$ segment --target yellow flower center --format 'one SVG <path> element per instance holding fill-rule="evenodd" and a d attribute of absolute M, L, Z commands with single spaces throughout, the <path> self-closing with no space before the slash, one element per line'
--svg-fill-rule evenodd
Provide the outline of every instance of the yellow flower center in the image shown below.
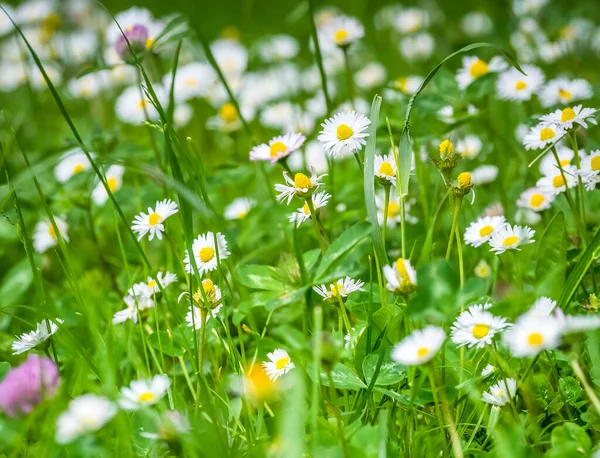
<path fill-rule="evenodd" d="M 553 178 L 553 185 L 555 188 L 559 188 L 564 186 L 565 184 L 565 182 L 562 176 L 563 175 L 558 175 Z"/>
<path fill-rule="evenodd" d="M 285 152 L 287 148 L 285 144 L 282 142 L 278 141 L 273 143 L 270 146 L 270 156 L 272 157 L 276 157 Z"/>
<path fill-rule="evenodd" d="M 395 87 L 401 91 L 401 92 L 405 92 L 406 90 L 406 86 L 408 82 L 408 78 L 404 77 L 400 77 L 395 80 Z"/>
<path fill-rule="evenodd" d="M 303 209 L 303 211 L 305 215 L 309 215 L 310 213 L 310 209 L 308 205 L 308 203 L 305 203 L 302 209 Z"/>
<path fill-rule="evenodd" d="M 147 103 L 147 101 L 143 98 L 139 100 L 137 104 L 138 108 L 143 109 L 146 107 Z"/>
<path fill-rule="evenodd" d="M 490 272 L 489 267 L 487 264 L 481 264 L 476 267 L 475 272 L 476 270 L 476 275 L 481 278 L 486 278 L 488 277 Z"/>
<path fill-rule="evenodd" d="M 568 159 L 563 159 L 561 161 L 560 159 L 560 164 L 563 168 L 564 167 L 568 165 L 570 165 L 570 160 Z"/>
<path fill-rule="evenodd" d="M 419 359 L 426 357 L 429 353 L 429 349 L 425 347 L 419 347 L 417 351 L 417 355 Z"/>
<path fill-rule="evenodd" d="M 275 366 L 277 370 L 281 370 L 285 368 L 289 363 L 290 362 L 290 358 L 288 357 L 284 357 L 279 359 L 275 362 Z"/>
<path fill-rule="evenodd" d="M 50 235 L 53 239 L 56 239 L 56 233 L 53 226 L 50 224 L 49 223 L 48 230 L 48 231 Z"/>
<path fill-rule="evenodd" d="M 567 90 L 561 88 L 558 92 L 560 98 L 561 98 L 567 101 L 571 100 L 572 96 L 571 92 Z"/>
<path fill-rule="evenodd" d="M 543 141 L 547 141 L 551 139 L 555 136 L 555 132 L 550 128 L 546 127 L 541 129 L 540 134 L 540 140 Z"/>
<path fill-rule="evenodd" d="M 479 233 L 481 237 L 485 237 L 491 234 L 494 230 L 493 226 L 487 225 L 480 229 Z"/>
<path fill-rule="evenodd" d="M 489 69 L 488 68 L 488 64 L 482 60 L 478 59 L 478 60 L 474 62 L 471 66 L 469 71 L 471 76 L 474 78 L 478 78 L 488 73 Z"/>
<path fill-rule="evenodd" d="M 153 288 L 157 286 L 156 282 L 153 280 L 151 280 L 147 282 L 147 286 L 150 288 Z"/>
<path fill-rule="evenodd" d="M 481 339 L 488 335 L 490 329 L 488 325 L 482 324 L 476 324 L 472 329 L 472 333 L 475 338 L 480 339 Z"/>
<path fill-rule="evenodd" d="M 532 346 L 540 346 L 543 342 L 543 335 L 538 332 L 532 332 L 528 337 L 528 344 Z"/>
<path fill-rule="evenodd" d="M 233 103 L 227 102 L 221 106 L 219 112 L 219 116 L 227 123 L 232 123 L 238 119 L 238 113 L 236 108 Z"/>
<path fill-rule="evenodd" d="M 563 108 L 561 115 L 561 122 L 567 122 L 575 118 L 576 114 L 572 108 L 568 107 L 564 109 Z"/>
<path fill-rule="evenodd" d="M 213 259 L 215 253 L 213 248 L 209 247 L 203 247 L 199 252 L 199 256 L 202 262 L 206 263 Z"/>
<path fill-rule="evenodd" d="M 339 283 L 338 283 L 330 285 L 332 286 L 330 290 L 332 294 L 338 296 L 342 290 L 343 288 L 343 284 Z"/>
<path fill-rule="evenodd" d="M 145 47 L 146 49 L 150 49 L 152 46 L 154 42 L 154 39 L 152 38 L 148 38 L 145 43 Z"/>
<path fill-rule="evenodd" d="M 154 226 L 158 224 L 160 222 L 161 216 L 156 213 L 153 213 L 149 215 L 148 222 L 151 225 L 149 226 Z"/>
<path fill-rule="evenodd" d="M 510 246 L 512 246 L 518 243 L 519 239 L 519 237 L 514 235 L 506 238 L 505 239 L 503 243 L 503 244 L 505 247 Z"/>
<path fill-rule="evenodd" d="M 503 391 L 502 390 L 498 390 L 496 394 L 496 397 L 501 398 L 503 394 Z"/>
<path fill-rule="evenodd" d="M 402 258 L 398 258 L 395 265 L 397 271 L 400 276 L 401 280 L 401 286 L 404 286 L 412 284 L 411 283 L 410 277 L 407 270 L 405 260 Z"/>
<path fill-rule="evenodd" d="M 211 279 L 206 279 L 202 281 L 203 289 L 207 296 L 213 294 L 215 291 L 215 286 Z"/>
<path fill-rule="evenodd" d="M 439 146 L 439 150 L 441 155 L 454 153 L 454 147 L 451 141 L 446 139 L 441 142 Z"/>
<path fill-rule="evenodd" d="M 138 401 L 143 402 L 152 402 L 155 398 L 154 394 L 149 391 L 141 393 L 138 397 Z"/>
<path fill-rule="evenodd" d="M 472 183 L 472 178 L 470 173 L 468 172 L 463 172 L 458 175 L 457 179 L 458 181 L 459 187 L 464 188 L 470 187 Z"/>
<path fill-rule="evenodd" d="M 595 156 L 591 159 L 591 163 L 590 163 L 592 171 L 596 171 L 600 170 L 600 156 Z"/>
<path fill-rule="evenodd" d="M 515 85 L 515 89 L 518 91 L 520 91 L 526 88 L 527 86 L 527 85 L 524 81 L 520 80 L 518 81 L 517 81 Z"/>
<path fill-rule="evenodd" d="M 349 34 L 347 30 L 343 29 L 338 29 L 340 30 L 337 30 L 334 37 L 336 44 L 339 44 L 349 37 Z"/>
<path fill-rule="evenodd" d="M 352 128 L 345 124 L 341 124 L 337 127 L 337 131 L 336 133 L 338 140 L 346 140 L 350 138 L 353 134 L 354 133 L 352 129 Z"/>
<path fill-rule="evenodd" d="M 302 173 L 296 173 L 294 179 L 294 187 L 304 189 L 308 189 L 312 188 L 312 183 L 309 177 L 306 175 Z"/>
<path fill-rule="evenodd" d="M 188 87 L 192 87 L 196 85 L 197 84 L 197 80 L 194 78 L 189 78 L 185 81 L 184 85 Z"/>
<path fill-rule="evenodd" d="M 544 203 L 545 199 L 543 195 L 539 193 L 536 193 L 531 196 L 530 201 L 530 206 L 533 208 L 538 208 Z"/>
<path fill-rule="evenodd" d="M 113 192 L 117 189 L 118 185 L 118 182 L 116 178 L 115 177 L 111 177 L 107 179 L 107 184 L 111 192 Z"/>
<path fill-rule="evenodd" d="M 85 170 L 85 168 L 83 164 L 77 163 L 73 168 L 73 174 L 76 174 L 81 172 Z"/>
<path fill-rule="evenodd" d="M 382 175 L 391 176 L 395 176 L 395 174 L 392 166 L 390 162 L 384 161 L 381 165 L 379 169 L 379 174 Z"/>
<path fill-rule="evenodd" d="M 400 206 L 398 203 L 394 202 L 390 202 L 388 206 L 388 218 L 393 218 L 398 216 L 400 212 Z"/>

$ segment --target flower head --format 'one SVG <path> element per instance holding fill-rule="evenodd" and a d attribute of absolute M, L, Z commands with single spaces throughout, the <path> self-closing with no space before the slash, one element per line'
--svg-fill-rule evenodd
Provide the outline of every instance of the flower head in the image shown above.
<path fill-rule="evenodd" d="M 85 153 L 79 148 L 73 148 L 64 153 L 61 158 L 54 171 L 56 179 L 61 183 L 65 183 L 66 182 L 75 175 L 87 170 L 91 167 L 91 165 Z M 93 157 L 93 153 L 89 153 Z"/>
<path fill-rule="evenodd" d="M 554 170 L 547 170 L 548 174 L 542 177 L 537 181 L 536 186 L 541 191 L 554 197 L 559 194 L 577 185 L 577 169 L 573 166 L 569 165 L 561 168 L 554 167 Z"/>
<path fill-rule="evenodd" d="M 318 140 L 326 151 L 330 156 L 335 156 L 343 152 L 352 153 L 361 149 L 366 143 L 366 137 L 369 135 L 367 129 L 371 122 L 367 117 L 352 110 L 352 111 L 338 113 L 331 118 L 327 119 L 322 125 L 323 129 L 318 136 Z"/>
<path fill-rule="evenodd" d="M 499 72 L 505 69 L 507 66 L 506 62 L 500 57 L 496 56 L 491 59 L 489 63 L 482 60 L 475 56 L 465 56 L 462 60 L 463 67 L 458 72 L 456 78 L 459 88 L 462 90 L 466 89 L 474 80 L 483 76 L 491 72 Z"/>
<path fill-rule="evenodd" d="M 237 220 L 245 218 L 256 203 L 253 199 L 251 199 L 244 197 L 234 199 L 224 210 L 224 215 L 225 219 L 230 220 Z"/>
<path fill-rule="evenodd" d="M 522 208 L 530 209 L 536 212 L 540 212 L 550 208 L 556 194 L 547 191 L 537 187 L 533 187 L 524 191 L 520 196 L 517 202 L 517 205 Z"/>
<path fill-rule="evenodd" d="M 374 170 L 375 176 L 381 184 L 386 185 L 396 185 L 396 177 L 397 169 L 395 160 L 392 155 L 376 155 L 374 159 Z"/>
<path fill-rule="evenodd" d="M 526 314 L 519 318 L 511 328 L 511 329 L 504 333 L 504 343 L 515 357 L 526 357 L 535 356 L 542 351 L 556 348 L 559 345 L 562 334 L 563 326 L 562 321 L 553 316 L 537 317 Z"/>
<path fill-rule="evenodd" d="M 482 349 L 485 345 L 491 344 L 493 337 L 498 333 L 505 329 L 508 325 L 505 318 L 495 316 L 487 310 L 490 306 L 486 305 L 475 305 L 470 307 L 459 315 L 452 326 L 451 337 L 452 342 L 458 346 L 468 345 L 469 348 L 475 346 Z"/>
<path fill-rule="evenodd" d="M 218 264 L 217 257 L 221 260 L 226 259 L 230 254 L 227 248 L 227 242 L 222 233 L 213 234 L 213 232 L 208 232 L 198 236 L 194 241 L 192 245 L 192 249 L 196 266 L 200 274 L 216 269 Z M 194 274 L 194 269 L 190 259 L 190 255 L 186 249 L 184 261 L 186 273 Z"/>
<path fill-rule="evenodd" d="M 588 125 L 587 122 L 594 124 L 598 124 L 594 116 L 597 110 L 592 108 L 583 108 L 581 104 L 573 107 L 567 107 L 563 109 L 559 109 L 549 114 L 545 115 L 540 118 L 542 122 L 551 125 L 556 125 L 566 130 L 576 127 L 575 124 L 583 127 L 587 129 Z"/>
<path fill-rule="evenodd" d="M 465 243 L 474 247 L 478 247 L 489 241 L 493 234 L 502 228 L 503 228 L 506 223 L 504 216 L 485 216 L 475 221 L 466 229 L 464 237 Z"/>
<path fill-rule="evenodd" d="M 576 100 L 581 100 L 590 98 L 592 95 L 592 87 L 586 80 L 580 79 L 570 80 L 566 78 L 557 78 L 550 81 L 540 90 L 539 98 L 543 106 L 549 107 L 560 103 L 564 105 L 569 104 Z"/>
<path fill-rule="evenodd" d="M 326 174 L 318 176 L 314 167 L 311 167 L 311 176 L 309 177 L 303 173 L 296 173 L 293 180 L 288 176 L 287 172 L 283 171 L 283 176 L 287 184 L 275 184 L 275 190 L 280 193 L 276 199 L 280 202 L 286 199 L 288 206 L 294 196 L 296 196 L 305 199 L 313 193 L 322 183 L 322 179 Z"/>
<path fill-rule="evenodd" d="M 71 442 L 81 436 L 98 430 L 108 422 L 117 412 L 116 406 L 110 401 L 107 398 L 93 394 L 85 394 L 71 401 L 66 411 L 60 414 L 57 420 L 56 431 L 56 441 L 62 444 Z"/>
<path fill-rule="evenodd" d="M 132 224 L 132 230 L 138 234 L 138 241 L 141 240 L 148 232 L 150 242 L 155 236 L 160 240 L 162 240 L 162 234 L 165 230 L 164 221 L 171 216 L 179 211 L 177 205 L 174 201 L 167 199 L 156 203 L 155 210 L 148 206 L 148 213 L 141 212 L 140 214 L 136 216 Z"/>
<path fill-rule="evenodd" d="M 287 157 L 295 151 L 301 148 L 307 138 L 299 133 L 288 133 L 284 135 L 275 137 L 270 140 L 268 144 L 261 144 L 253 148 L 250 152 L 250 160 L 255 161 L 270 161 L 272 165 L 278 162 L 278 161 Z"/>
<path fill-rule="evenodd" d="M 37 223 L 33 236 L 33 247 L 38 253 L 42 253 L 51 248 L 57 245 L 58 241 L 57 235 L 53 225 L 52 225 L 50 221 L 41 221 Z M 58 217 L 54 217 L 55 224 L 63 240 L 68 242 L 69 238 L 67 232 L 68 226 L 65 220 Z"/>
<path fill-rule="evenodd" d="M 131 382 L 130 386 L 121 389 L 121 395 L 119 400 L 119 404 L 122 409 L 132 411 L 147 406 L 156 404 L 166 393 L 170 385 L 170 381 L 168 377 L 164 375 L 157 375 L 152 378 L 147 380 L 139 380 Z"/>
<path fill-rule="evenodd" d="M 407 366 L 411 366 L 423 364 L 428 362 L 435 357 L 444 342 L 446 335 L 442 328 L 435 326 L 428 326 L 422 329 L 414 331 L 394 347 L 391 356 L 394 361 Z"/>
<path fill-rule="evenodd" d="M 364 36 L 364 28 L 358 20 L 352 17 L 346 16 L 338 16 L 328 21 L 323 26 L 319 28 L 319 35 L 325 49 L 330 50 L 336 47 L 341 48 L 347 47 Z"/>
<path fill-rule="evenodd" d="M 544 76 L 541 70 L 537 67 L 530 65 L 523 65 L 524 74 L 514 68 L 507 70 L 499 75 L 496 86 L 499 99 L 515 101 L 519 102 L 531 100 L 532 95 L 536 93 L 544 82 Z"/>
<path fill-rule="evenodd" d="M 287 351 L 281 349 L 277 349 L 267 355 L 269 361 L 263 362 L 262 365 L 270 380 L 273 381 L 285 374 L 295 367 Z"/>
<path fill-rule="evenodd" d="M 125 167 L 118 165 L 111 165 L 106 171 L 105 179 L 108 187 L 112 194 L 122 187 L 122 181 L 125 170 Z M 103 205 L 108 198 L 108 194 L 103 184 L 99 182 L 92 192 L 92 200 L 98 205 Z"/>
<path fill-rule="evenodd" d="M 497 383 L 491 386 L 488 392 L 484 392 L 482 396 L 482 400 L 487 403 L 498 406 L 502 406 L 509 402 L 515 396 L 517 389 L 517 383 L 515 379 L 510 378 L 506 379 L 500 380 Z"/>
<path fill-rule="evenodd" d="M 491 246 L 491 251 L 497 254 L 501 254 L 508 250 L 514 249 L 519 250 L 519 247 L 526 244 L 534 243 L 533 237 L 536 232 L 527 226 L 512 226 L 507 223 L 492 235 L 489 241 L 489 245 Z"/>
<path fill-rule="evenodd" d="M 289 221 L 293 223 L 295 222 L 297 227 L 299 227 L 301 223 L 305 221 L 311 217 L 311 211 L 307 203 L 305 203 L 302 208 L 298 208 L 296 212 L 292 213 L 289 217 Z M 328 201 L 332 196 L 326 192 L 322 191 L 311 196 L 312 201 L 315 211 L 318 209 L 326 206 Z"/>
<path fill-rule="evenodd" d="M 407 295 L 416 289 L 417 279 L 416 271 L 408 259 L 398 258 L 396 262 L 392 265 L 384 266 L 383 271 L 385 278 L 387 282 L 386 287 L 388 290 L 400 295 Z"/>
<path fill-rule="evenodd" d="M 594 150 L 588 155 L 584 155 L 581 159 L 581 166 L 578 174 L 581 178 L 587 190 L 593 190 L 600 181 L 600 150 Z"/>
<path fill-rule="evenodd" d="M 36 330 L 18 336 L 16 341 L 14 341 L 11 345 L 14 355 L 21 354 L 45 342 L 51 336 L 57 332 L 58 328 L 57 324 L 54 322 L 49 320 L 45 320 L 37 324 Z M 56 318 L 57 323 L 63 323 L 63 320 Z"/>
<path fill-rule="evenodd" d="M 340 299 L 345 300 L 346 297 L 353 292 L 358 291 L 363 291 L 364 282 L 355 280 L 350 277 L 346 277 L 341 279 L 340 279 L 328 288 L 324 285 L 313 287 L 313 290 L 323 297 L 323 299 L 336 304 Z"/>
<path fill-rule="evenodd" d="M 541 149 L 559 140 L 564 133 L 563 128 L 558 125 L 541 123 L 530 129 L 529 133 L 526 134 L 523 140 L 524 145 L 527 150 L 537 149 Z"/>

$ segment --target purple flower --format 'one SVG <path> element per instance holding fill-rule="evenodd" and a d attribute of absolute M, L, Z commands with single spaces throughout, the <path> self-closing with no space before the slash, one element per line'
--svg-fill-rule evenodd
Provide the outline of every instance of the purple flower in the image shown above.
<path fill-rule="evenodd" d="M 51 360 L 45 357 L 40 357 L 36 355 L 30 355 L 26 361 L 19 366 L 11 369 L 6 377 L 0 383 L 0 409 L 10 416 L 28 413 L 44 398 L 53 396 L 59 383 L 59 376 L 57 367 Z"/>
<path fill-rule="evenodd" d="M 117 52 L 121 58 L 127 58 L 130 54 L 129 48 L 125 39 L 126 37 L 134 51 L 137 53 L 145 50 L 148 39 L 148 30 L 146 26 L 137 24 L 122 31 L 125 34 L 120 36 L 115 46 Z"/>

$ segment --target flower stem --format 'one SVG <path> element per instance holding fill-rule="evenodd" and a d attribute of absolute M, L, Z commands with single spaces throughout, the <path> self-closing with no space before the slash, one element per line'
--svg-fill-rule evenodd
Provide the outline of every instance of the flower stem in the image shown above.
<path fill-rule="evenodd" d="M 326 252 L 329 245 L 328 238 L 324 228 L 319 221 L 317 217 L 312 199 L 312 196 L 309 196 L 305 199 L 311 215 L 319 243 L 324 254 Z"/>
<path fill-rule="evenodd" d="M 581 176 L 578 175 L 578 192 L 579 212 L 581 217 L 582 231 L 583 238 L 582 239 L 584 248 L 587 246 L 586 215 L 584 196 L 584 187 L 583 182 Z M 572 146 L 574 153 L 575 162 L 577 170 L 579 171 L 581 167 L 580 157 L 578 148 L 578 144 L 576 136 L 576 131 L 574 130 L 570 132 L 570 137 Z"/>
<path fill-rule="evenodd" d="M 577 229 L 583 241 L 585 237 L 584 230 L 581 226 L 581 218 L 579 214 L 578 208 L 574 203 L 571 196 L 569 189 L 567 185 L 567 181 L 564 170 L 560 162 L 560 160 L 555 147 L 553 147 L 552 150 L 554 157 L 561 174 L 562 179 L 565 184 L 565 195 L 567 199 L 575 220 Z"/>
<path fill-rule="evenodd" d="M 597 396 L 587 379 L 576 357 L 570 358 L 570 364 L 575 374 L 582 384 L 586 393 L 590 399 L 595 408 L 597 413 L 600 414 L 600 401 Z"/>
<path fill-rule="evenodd" d="M 344 46 L 342 49 L 344 55 L 345 73 L 348 96 L 351 106 L 355 105 L 354 104 L 355 95 L 353 79 L 352 72 L 349 60 L 348 50 L 348 46 Z"/>
<path fill-rule="evenodd" d="M 385 248 L 386 240 L 386 234 L 388 215 L 388 211 L 390 195 L 391 186 L 389 185 L 384 185 L 385 198 L 384 205 L 383 221 L 382 232 L 382 237 L 383 245 Z"/>
<path fill-rule="evenodd" d="M 352 329 L 347 312 L 346 311 L 345 305 L 341 297 L 338 292 L 336 295 L 340 308 L 344 322 L 350 336 L 352 336 Z"/>
<path fill-rule="evenodd" d="M 405 228 L 405 199 L 406 195 L 401 193 L 400 198 L 400 204 L 401 226 L 401 251 L 403 259 L 406 259 L 406 251 Z"/>
<path fill-rule="evenodd" d="M 444 442 L 447 442 L 447 437 L 445 433 L 445 429 L 447 426 L 454 455 L 457 458 L 463 458 L 463 452 L 454 422 L 450 413 L 445 395 L 444 389 L 438 391 L 432 369 L 429 369 L 428 372 L 433 396 L 441 431 L 444 438 Z"/>
<path fill-rule="evenodd" d="M 318 429 L 318 419 L 319 401 L 321 386 L 320 380 L 321 362 L 322 340 L 322 308 L 319 306 L 315 306 L 313 314 L 313 343 L 313 368 L 311 409 L 312 443 L 313 453 L 315 453 L 318 445 L 318 437 L 317 433 Z"/>
<path fill-rule="evenodd" d="M 446 254 L 446 261 L 449 261 L 452 249 L 454 234 L 457 230 L 459 213 L 462 202 L 462 198 L 455 197 L 452 199 L 454 203 L 453 216 L 453 220 L 449 239 Z"/>

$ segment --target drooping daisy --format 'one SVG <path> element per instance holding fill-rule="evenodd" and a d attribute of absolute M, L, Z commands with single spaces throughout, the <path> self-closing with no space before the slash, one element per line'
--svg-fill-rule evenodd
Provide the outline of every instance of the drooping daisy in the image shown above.
<path fill-rule="evenodd" d="M 532 357 L 544 350 L 554 349 L 559 345 L 562 333 L 563 326 L 562 321 L 552 316 L 542 317 L 535 317 L 528 315 L 524 315 L 518 319 L 511 329 L 504 333 L 504 343 L 509 349 L 512 355 L 516 357 Z"/>
<path fill-rule="evenodd" d="M 132 411 L 158 403 L 165 395 L 170 385 L 170 379 L 165 375 L 156 375 L 152 378 L 147 380 L 140 380 L 132 381 L 129 387 L 122 387 L 119 401 L 120 407 L 125 410 Z"/>
<path fill-rule="evenodd" d="M 328 288 L 324 285 L 313 287 L 313 290 L 325 300 L 333 303 L 337 303 L 339 299 L 345 300 L 348 295 L 356 291 L 363 291 L 364 282 L 359 280 L 355 280 L 350 277 L 347 277 L 340 279 Z"/>
<path fill-rule="evenodd" d="M 488 164 L 489 165 L 482 165 L 476 168 L 471 171 L 471 181 L 473 185 L 482 185 L 491 183 L 495 181 L 498 176 L 499 172 L 499 168 L 497 166 Z"/>
<path fill-rule="evenodd" d="M 283 349 L 277 349 L 267 355 L 269 361 L 263 362 L 262 365 L 270 380 L 273 381 L 285 374 L 295 367 L 288 353 Z"/>
<path fill-rule="evenodd" d="M 250 152 L 250 160 L 255 161 L 270 161 L 272 165 L 278 162 L 278 161 L 287 157 L 295 151 L 301 148 L 307 138 L 299 133 L 287 133 L 284 135 L 275 137 L 270 140 L 268 144 L 261 144 L 253 148 Z"/>
<path fill-rule="evenodd" d="M 386 281 L 386 287 L 388 290 L 401 295 L 406 295 L 415 290 L 417 283 L 417 278 L 416 271 L 408 259 L 398 258 L 393 265 L 384 266 L 383 271 Z"/>
<path fill-rule="evenodd" d="M 577 171 L 574 166 L 569 165 L 560 169 L 556 167 L 552 173 L 544 176 L 539 179 L 536 184 L 536 187 L 543 192 L 555 196 L 577 185 Z"/>
<path fill-rule="evenodd" d="M 350 46 L 354 42 L 360 39 L 364 36 L 364 28 L 362 25 L 356 18 L 347 16 L 338 16 L 329 21 L 321 27 L 319 29 L 319 37 L 323 47 L 326 51 L 330 51 L 336 47 L 343 48 Z"/>
<path fill-rule="evenodd" d="M 311 217 L 311 212 L 309 207 L 306 202 L 303 207 L 297 209 L 297 211 L 293 213 L 289 216 L 289 221 L 296 224 L 297 228 L 302 223 Z M 315 211 L 320 208 L 326 206 L 328 201 L 332 196 L 326 192 L 322 191 L 311 196 L 312 201 Z"/>
<path fill-rule="evenodd" d="M 309 177 L 302 173 L 296 173 L 293 180 L 288 176 L 287 172 L 283 171 L 283 176 L 287 184 L 275 184 L 275 190 L 280 193 L 277 197 L 277 201 L 281 202 L 286 199 L 288 206 L 294 196 L 305 198 L 307 197 L 322 184 L 322 179 L 326 174 L 318 176 L 314 167 L 311 167 L 311 176 Z"/>
<path fill-rule="evenodd" d="M 491 268 L 488 263 L 484 260 L 483 259 L 478 262 L 478 263 L 474 269 L 474 273 L 477 277 L 482 278 L 487 278 L 490 276 L 491 272 Z"/>
<path fill-rule="evenodd" d="M 199 273 L 202 274 L 216 269 L 218 264 L 217 257 L 217 249 L 218 251 L 218 256 L 221 261 L 231 255 L 227 249 L 227 242 L 222 233 L 213 234 L 213 232 L 209 232 L 198 236 L 193 243 L 192 248 L 196 265 Z M 186 272 L 190 274 L 194 273 L 193 267 L 190 261 L 190 256 L 186 249 L 184 261 Z M 215 246 L 215 238 L 216 236 L 217 246 Z"/>
<path fill-rule="evenodd" d="M 430 325 L 420 330 L 416 330 L 406 337 L 399 343 L 394 346 L 391 356 L 394 361 L 407 366 L 413 366 L 423 364 L 428 362 L 434 358 L 442 346 L 446 337 L 444 330 L 440 327 Z"/>
<path fill-rule="evenodd" d="M 536 187 L 533 187 L 526 190 L 522 193 L 517 201 L 517 206 L 539 212 L 546 210 L 550 207 L 555 197 L 555 193 L 550 193 L 541 189 Z"/>
<path fill-rule="evenodd" d="M 396 175 L 397 169 L 395 160 L 392 155 L 376 155 L 374 161 L 374 170 L 375 176 L 379 179 L 380 183 L 389 185 L 390 184 L 396 186 Z"/>
<path fill-rule="evenodd" d="M 98 430 L 104 426 L 117 412 L 116 406 L 110 401 L 107 398 L 93 394 L 86 394 L 76 398 L 70 402 L 67 410 L 59 415 L 56 426 L 56 441 L 61 444 L 69 443 L 81 436 Z"/>
<path fill-rule="evenodd" d="M 490 364 L 487 364 L 482 371 L 481 374 L 482 377 L 487 377 L 493 373 L 495 369 L 495 367 Z"/>
<path fill-rule="evenodd" d="M 155 277 L 147 277 L 147 285 L 151 292 L 152 293 L 156 294 L 160 292 L 159 285 L 164 289 L 171 284 L 177 281 L 177 275 L 173 273 L 169 272 L 165 272 L 159 271 Z"/>
<path fill-rule="evenodd" d="M 548 297 L 542 296 L 536 300 L 532 306 L 523 316 L 526 316 L 534 318 L 542 318 L 552 316 L 557 308 L 557 302 Z"/>
<path fill-rule="evenodd" d="M 507 66 L 506 62 L 501 58 L 497 56 L 493 57 L 488 63 L 475 56 L 466 56 L 462 58 L 462 68 L 458 70 L 456 77 L 457 84 L 461 90 L 466 89 L 474 80 L 483 76 L 491 72 L 499 72 L 505 69 Z"/>
<path fill-rule="evenodd" d="M 45 220 L 37 223 L 33 236 L 33 246 L 36 252 L 41 253 L 57 245 L 57 235 L 53 226 L 50 221 Z M 69 242 L 68 230 L 68 226 L 65 220 L 58 217 L 54 217 L 55 223 L 62 238 L 65 242 Z"/>
<path fill-rule="evenodd" d="M 517 387 L 516 379 L 508 378 L 500 380 L 495 384 L 490 387 L 488 392 L 483 392 L 481 400 L 487 403 L 498 406 L 502 406 L 509 402 L 516 395 Z"/>
<path fill-rule="evenodd" d="M 138 242 L 148 233 L 150 242 L 155 236 L 160 240 L 162 240 L 162 234 L 165 230 L 164 221 L 172 215 L 178 212 L 178 206 L 174 201 L 167 199 L 157 202 L 154 210 L 150 207 L 148 207 L 148 213 L 141 212 L 140 214 L 136 216 L 132 224 L 132 230 L 138 234 Z"/>
<path fill-rule="evenodd" d="M 515 68 L 511 68 L 499 75 L 496 85 L 497 94 L 500 99 L 515 101 L 519 102 L 531 100 L 532 95 L 536 93 L 544 82 L 544 75 L 538 67 L 530 65 L 523 65 L 524 74 L 520 72 Z"/>
<path fill-rule="evenodd" d="M 581 159 L 581 167 L 578 172 L 581 177 L 586 189 L 590 191 L 593 190 L 600 181 L 600 150 L 595 150 L 584 156 Z"/>
<path fill-rule="evenodd" d="M 35 330 L 15 337 L 18 338 L 10 345 L 13 351 L 13 355 L 17 355 L 26 352 L 35 347 L 43 343 L 51 336 L 57 332 L 58 328 L 57 322 L 62 324 L 63 320 L 57 318 L 55 321 L 47 320 L 43 320 L 42 322 L 38 323 Z"/>
<path fill-rule="evenodd" d="M 554 124 L 550 125 L 543 123 L 531 128 L 529 132 L 524 136 L 523 143 L 527 150 L 537 149 L 541 149 L 559 140 L 564 135 L 564 130 L 559 126 Z"/>
<path fill-rule="evenodd" d="M 522 245 L 534 243 L 533 237 L 536 232 L 527 226 L 522 227 L 517 225 L 513 226 L 507 223 L 493 234 L 489 241 L 489 245 L 491 246 L 491 251 L 497 254 L 501 254 L 508 250 L 517 249 Z"/>
<path fill-rule="evenodd" d="M 478 156 L 482 149 L 483 143 L 480 137 L 473 135 L 467 135 L 462 139 L 457 142 L 456 147 L 456 151 L 460 154 L 465 158 L 469 159 L 473 159 Z"/>
<path fill-rule="evenodd" d="M 482 348 L 486 345 L 491 344 L 494 336 L 509 326 L 505 318 L 495 316 L 487 310 L 489 307 L 489 303 L 484 305 L 474 305 L 459 315 L 452 326 L 451 333 L 451 341 L 459 347 L 466 345 L 470 348 L 474 346 L 478 348 Z"/>
<path fill-rule="evenodd" d="M 112 194 L 121 188 L 123 175 L 125 171 L 125 167 L 121 165 L 111 165 L 106 171 L 105 180 Z M 102 183 L 99 182 L 93 190 L 92 193 L 92 200 L 98 205 L 103 205 L 108 198 L 108 194 Z"/>
<path fill-rule="evenodd" d="M 550 81 L 540 90 L 539 97 L 543 106 L 548 107 L 558 104 L 566 105 L 578 100 L 583 100 L 592 97 L 593 93 L 590 83 L 583 79 L 577 79 L 571 80 L 561 77 Z"/>
<path fill-rule="evenodd" d="M 574 128 L 576 124 L 587 129 L 588 125 L 587 122 L 597 125 L 597 122 L 594 116 L 597 110 L 593 108 L 585 108 L 581 105 L 557 110 L 540 118 L 542 122 L 551 125 L 556 125 L 566 130 Z"/>
<path fill-rule="evenodd" d="M 249 212 L 256 203 L 253 199 L 243 197 L 234 199 L 224 210 L 224 215 L 225 219 L 229 220 L 233 220 L 242 219 L 246 217 Z"/>
<path fill-rule="evenodd" d="M 372 122 L 363 115 L 353 111 L 339 113 L 328 119 L 322 125 L 323 129 L 318 136 L 318 140 L 327 153 L 334 156 L 342 152 L 346 152 L 351 153 L 360 150 L 365 143 L 368 136 L 367 128 Z"/>
<path fill-rule="evenodd" d="M 504 216 L 485 216 L 469 224 L 471 225 L 466 229 L 464 237 L 465 243 L 474 247 L 479 247 L 488 241 L 492 236 L 496 232 L 503 227 L 506 223 Z"/>

